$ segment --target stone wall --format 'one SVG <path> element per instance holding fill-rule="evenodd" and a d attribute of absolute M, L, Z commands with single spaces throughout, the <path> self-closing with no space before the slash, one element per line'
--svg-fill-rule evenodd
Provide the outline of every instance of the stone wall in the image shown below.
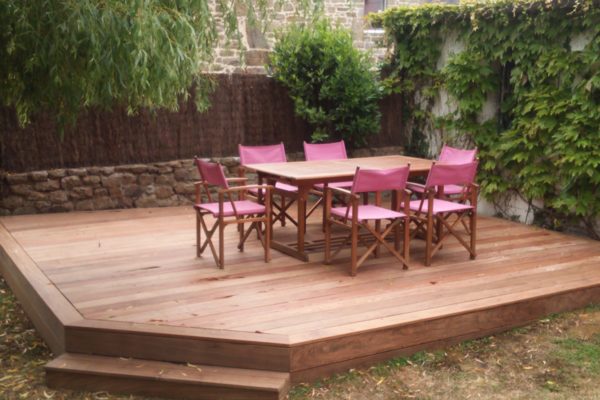
<path fill-rule="evenodd" d="M 194 182 L 199 178 L 196 167 L 191 159 L 166 162 L 99 167 L 71 168 L 15 173 L 0 171 L 0 216 L 26 214 L 130 208 L 177 206 L 193 204 L 195 194 Z M 351 153 L 354 157 L 389 154 L 401 154 L 404 150 L 400 147 L 383 147 L 385 148 L 359 149 Z M 218 162 L 226 167 L 226 173 L 231 176 L 238 176 L 239 157 L 205 159 Z M 290 161 L 303 159 L 303 153 L 287 154 Z"/>
<path fill-rule="evenodd" d="M 228 38 L 225 33 L 220 18 L 217 17 L 219 37 L 219 45 L 215 52 L 215 58 L 212 63 L 203 67 L 207 72 L 216 73 L 247 73 L 262 74 L 266 73 L 264 66 L 267 62 L 269 52 L 275 41 L 275 32 L 296 21 L 302 20 L 302 16 L 292 3 L 286 1 L 281 8 L 272 10 L 269 14 L 271 18 L 264 31 L 248 23 L 242 9 L 238 18 L 241 36 L 241 42 L 246 51 L 242 55 L 237 47 L 235 38 Z M 383 30 L 371 29 L 366 20 L 364 13 L 364 0 L 324 0 L 324 12 L 333 22 L 350 30 L 356 47 L 362 49 L 370 51 L 376 61 L 381 60 L 387 51 L 383 42 Z M 457 0 L 387 0 L 387 8 L 398 6 L 408 6 L 434 2 L 457 3 Z M 219 15 L 213 1 L 212 8 L 215 15 Z"/>

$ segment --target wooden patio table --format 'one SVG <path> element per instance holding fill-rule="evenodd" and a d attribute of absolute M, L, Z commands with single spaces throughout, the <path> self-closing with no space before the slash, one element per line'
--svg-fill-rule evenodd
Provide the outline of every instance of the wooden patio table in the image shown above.
<path fill-rule="evenodd" d="M 432 160 L 396 155 L 385 156 L 367 157 L 338 160 L 326 160 L 252 164 L 246 165 L 246 168 L 257 173 L 259 183 L 281 181 L 298 187 L 297 210 L 298 219 L 297 240 L 295 244 L 286 244 L 276 240 L 271 240 L 272 248 L 304 261 L 309 261 L 308 256 L 305 250 L 305 242 L 306 220 L 300 217 L 305 215 L 308 196 L 314 185 L 320 183 L 324 184 L 352 180 L 357 166 L 361 168 L 386 169 L 402 166 L 410 163 L 410 177 L 427 175 L 432 165 Z"/>

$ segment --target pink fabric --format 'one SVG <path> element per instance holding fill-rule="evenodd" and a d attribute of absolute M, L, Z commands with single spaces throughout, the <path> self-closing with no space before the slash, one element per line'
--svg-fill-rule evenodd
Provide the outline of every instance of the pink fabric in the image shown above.
<path fill-rule="evenodd" d="M 447 185 L 445 186 L 444 187 L 444 193 L 448 195 L 453 195 L 460 194 L 464 191 L 464 186 L 454 185 Z M 413 183 L 409 183 L 408 182 L 407 187 L 410 191 L 418 193 L 424 193 L 425 191 L 425 186 L 420 184 Z"/>
<path fill-rule="evenodd" d="M 265 163 L 286 162 L 287 160 L 283 143 L 280 143 L 275 145 L 257 146 L 248 146 L 238 145 L 240 160 L 241 165 Z"/>
<path fill-rule="evenodd" d="M 196 158 L 195 161 L 199 171 L 201 179 L 205 180 L 208 184 L 216 186 L 227 189 L 229 186 L 224 174 L 221 164 L 208 162 Z"/>
<path fill-rule="evenodd" d="M 438 158 L 438 161 L 442 163 L 453 164 L 463 164 L 471 162 L 475 160 L 477 153 L 477 149 L 467 150 L 455 148 L 445 145 L 444 145 L 442 149 Z"/>
<path fill-rule="evenodd" d="M 406 186 L 407 179 L 409 174 L 409 166 L 394 168 L 386 169 L 363 169 L 357 168 L 356 171 L 352 188 L 352 193 L 377 192 L 393 190 L 403 190 Z"/>
<path fill-rule="evenodd" d="M 265 206 L 251 201 L 245 200 L 241 200 L 239 201 L 234 201 L 238 216 L 244 215 L 257 214 L 265 214 Z M 215 218 L 219 216 L 219 202 L 213 202 L 211 203 L 203 203 L 194 205 L 195 208 L 204 210 L 212 213 Z M 223 201 L 223 216 L 227 217 L 235 215 L 230 201 Z"/>
<path fill-rule="evenodd" d="M 344 141 L 342 140 L 338 142 L 328 143 L 309 144 L 311 143 L 304 142 L 304 148 L 305 158 L 307 161 L 320 160 L 334 160 L 347 159 L 347 155 Z"/>
<path fill-rule="evenodd" d="M 442 186 L 449 185 L 466 185 L 471 184 L 474 180 L 478 163 L 477 161 L 464 164 L 433 164 L 427 178 L 425 186 L 427 188 L 442 185 Z"/>
<path fill-rule="evenodd" d="M 432 213 L 434 214 L 462 211 L 474 208 L 470 205 L 448 201 L 437 199 L 433 199 L 433 208 Z M 428 213 L 428 200 L 414 200 L 409 203 L 409 208 L 413 211 L 419 211 L 423 213 Z"/>
<path fill-rule="evenodd" d="M 392 219 L 401 218 L 406 216 L 406 214 L 388 209 L 380 207 L 373 205 L 358 205 L 358 221 L 371 220 Z M 331 209 L 331 213 L 334 215 L 342 218 L 346 216 L 347 207 L 335 207 Z M 348 214 L 348 219 L 352 219 L 352 208 L 350 207 Z"/>

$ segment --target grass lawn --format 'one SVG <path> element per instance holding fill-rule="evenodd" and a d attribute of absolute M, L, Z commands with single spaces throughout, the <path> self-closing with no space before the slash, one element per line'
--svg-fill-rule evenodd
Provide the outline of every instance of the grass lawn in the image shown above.
<path fill-rule="evenodd" d="M 319 399 L 329 400 L 350 399 L 530 399 L 600 399 L 600 305 L 575 312 L 551 316 L 528 326 L 497 335 L 463 343 L 444 350 L 418 353 L 408 358 L 399 358 L 365 369 L 356 369 L 310 385 L 299 385 L 293 388 L 289 396 L 290 400 Z M 23 399 L 104 399 L 109 400 L 126 399 L 137 400 L 143 397 L 111 395 L 104 393 L 83 393 L 51 390 L 44 386 L 43 365 L 52 358 L 52 354 L 38 336 L 4 281 L 0 277 L 0 400 Z"/>

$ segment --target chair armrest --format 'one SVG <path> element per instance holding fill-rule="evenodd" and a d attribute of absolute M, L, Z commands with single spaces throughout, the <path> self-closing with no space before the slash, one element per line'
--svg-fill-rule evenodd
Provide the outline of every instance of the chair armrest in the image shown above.
<path fill-rule="evenodd" d="M 352 195 L 351 191 L 343 188 L 335 187 L 327 187 L 326 190 L 329 191 L 344 195 L 348 196 Z"/>
<path fill-rule="evenodd" d="M 229 177 L 225 179 L 228 181 L 226 182 L 235 183 L 246 183 L 248 179 L 247 177 Z"/>
<path fill-rule="evenodd" d="M 231 187 L 227 189 L 221 189 L 217 192 L 220 193 L 227 193 L 245 191 L 251 189 L 261 189 L 265 190 L 269 192 L 273 190 L 273 186 L 271 185 L 264 185 L 254 184 L 252 185 L 248 185 Z"/>

